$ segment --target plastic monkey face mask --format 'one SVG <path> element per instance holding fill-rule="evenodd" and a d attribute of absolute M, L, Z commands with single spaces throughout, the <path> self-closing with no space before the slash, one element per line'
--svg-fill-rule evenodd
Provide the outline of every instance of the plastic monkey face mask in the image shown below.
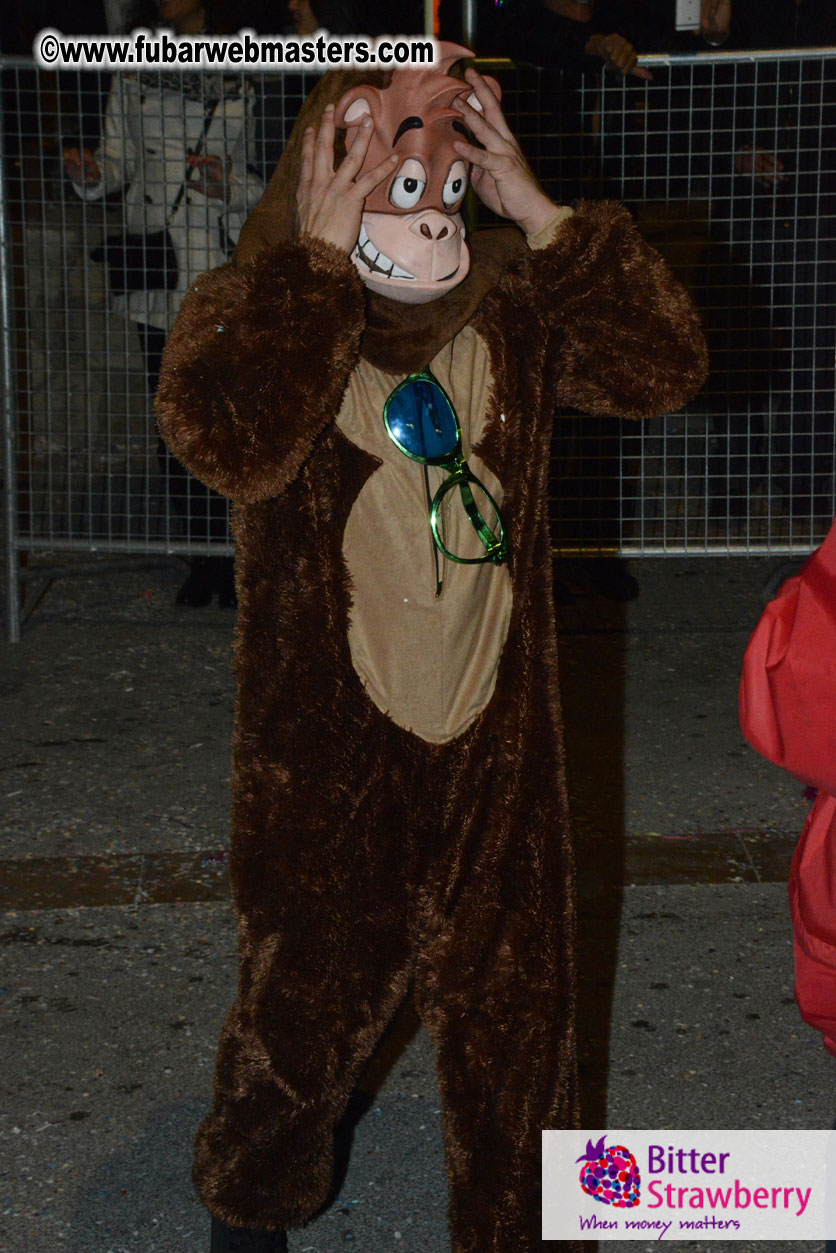
<path fill-rule="evenodd" d="M 440 65 L 428 70 L 395 70 L 390 86 L 384 89 L 361 85 L 348 90 L 337 105 L 336 124 L 347 129 L 346 145 L 349 149 L 364 117 L 371 114 L 375 126 L 363 169 L 368 170 L 395 151 L 400 160 L 393 173 L 366 199 L 360 234 L 352 258 L 366 286 L 376 292 L 402 303 L 417 304 L 432 301 L 458 285 L 470 270 L 470 256 L 460 211 L 468 185 L 469 165 L 454 151 L 453 140 L 457 137 L 470 138 L 458 112 L 450 106 L 458 95 L 480 108 L 468 84 L 446 73 L 457 60 L 473 55 L 468 49 L 445 42 L 440 44 Z M 499 84 L 487 78 L 488 86 L 500 97 Z"/>

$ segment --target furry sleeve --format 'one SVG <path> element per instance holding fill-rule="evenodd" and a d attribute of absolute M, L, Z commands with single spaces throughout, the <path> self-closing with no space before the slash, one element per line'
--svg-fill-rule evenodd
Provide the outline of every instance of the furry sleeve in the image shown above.
<path fill-rule="evenodd" d="M 698 392 L 707 375 L 707 352 L 699 318 L 685 289 L 674 279 L 660 255 L 643 240 L 626 209 L 612 202 L 585 202 L 561 225 L 554 242 L 531 261 L 541 314 L 548 322 L 549 355 L 557 377 L 557 403 L 592 413 L 639 418 L 676 411 Z"/>
<path fill-rule="evenodd" d="M 276 245 L 242 267 L 227 265 L 200 277 L 185 298 L 165 350 L 156 407 L 160 431 L 173 454 L 202 482 L 236 501 L 251 502 L 279 495 L 299 472 L 319 435 L 337 415 L 350 372 L 357 360 L 364 319 L 363 287 L 350 258 L 332 245 L 309 237 Z"/>

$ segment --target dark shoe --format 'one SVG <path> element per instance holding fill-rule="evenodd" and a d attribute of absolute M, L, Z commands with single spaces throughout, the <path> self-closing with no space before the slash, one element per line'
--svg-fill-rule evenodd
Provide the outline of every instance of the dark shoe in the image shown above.
<path fill-rule="evenodd" d="M 213 1216 L 211 1228 L 211 1246 L 210 1253 L 289 1253 L 286 1233 L 282 1231 L 268 1231 L 234 1227 L 230 1228 Z"/>
<path fill-rule="evenodd" d="M 560 606 L 568 605 L 574 603 L 576 597 L 568 583 L 556 575 L 553 581 L 553 593 L 555 605 Z"/>
<path fill-rule="evenodd" d="M 216 562 L 216 587 L 218 594 L 218 603 L 221 608 L 237 608 L 237 598 L 234 577 L 234 558 L 218 558 Z"/>
<path fill-rule="evenodd" d="M 639 594 L 639 583 L 628 571 L 623 561 L 618 558 L 590 558 L 584 567 L 591 589 L 607 599 L 622 603 L 636 599 Z"/>
<path fill-rule="evenodd" d="M 212 559 L 199 557 L 192 560 L 188 577 L 177 593 L 175 605 L 195 608 L 207 606 L 211 601 L 215 588 L 215 581 L 212 566 Z"/>

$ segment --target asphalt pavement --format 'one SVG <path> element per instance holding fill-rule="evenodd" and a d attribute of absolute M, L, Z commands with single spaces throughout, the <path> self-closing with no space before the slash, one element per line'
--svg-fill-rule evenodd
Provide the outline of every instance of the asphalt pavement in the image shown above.
<path fill-rule="evenodd" d="M 190 1184 L 191 1140 L 210 1097 L 213 1059 L 222 1016 L 235 991 L 235 928 L 227 881 L 230 738 L 234 696 L 230 659 L 233 611 L 176 609 L 177 563 L 112 572 L 105 561 L 99 573 L 29 582 L 22 643 L 2 648 L 0 939 L 0 1249 L 5 1253 L 208 1253 L 208 1220 Z M 737 726 L 736 691 L 743 649 L 762 607 L 762 588 L 779 561 L 766 558 L 649 558 L 631 563 L 642 593 L 627 607 L 606 600 L 568 571 L 574 599 L 559 610 L 563 692 L 581 889 L 581 1054 L 585 1126 L 620 1128 L 824 1128 L 836 1112 L 835 1064 L 800 1019 L 792 995 L 792 947 L 785 886 L 792 849 L 810 803 L 799 785 L 749 751 Z M 329 1210 L 290 1238 L 292 1252 L 449 1253 L 440 1112 L 432 1046 L 408 1004 L 372 1061 L 365 1082 L 374 1095 L 355 1127 L 349 1164 Z M 740 1241 L 666 1246 L 741 1251 Z M 601 1251 L 657 1248 L 651 1243 L 601 1244 Z"/>

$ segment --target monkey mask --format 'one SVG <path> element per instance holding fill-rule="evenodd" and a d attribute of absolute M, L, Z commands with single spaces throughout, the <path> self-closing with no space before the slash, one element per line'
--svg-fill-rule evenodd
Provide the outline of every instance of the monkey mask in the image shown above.
<path fill-rule="evenodd" d="M 423 304 L 436 299 L 461 283 L 470 269 L 470 254 L 460 211 L 468 185 L 470 166 L 453 149 L 455 135 L 473 141 L 452 101 L 461 96 L 481 112 L 481 105 L 467 84 L 447 73 L 455 62 L 473 54 L 467 49 L 448 42 L 440 43 L 440 65 L 425 70 L 397 69 L 386 88 L 362 84 L 353 86 L 341 97 L 336 109 L 336 126 L 346 128 L 346 150 L 350 150 L 365 116 L 371 116 L 375 126 L 362 169 L 367 172 L 394 151 L 400 159 L 393 173 L 366 198 L 359 239 L 351 256 L 366 287 L 377 293 L 404 304 Z M 495 79 L 485 80 L 498 99 L 501 91 Z"/>

